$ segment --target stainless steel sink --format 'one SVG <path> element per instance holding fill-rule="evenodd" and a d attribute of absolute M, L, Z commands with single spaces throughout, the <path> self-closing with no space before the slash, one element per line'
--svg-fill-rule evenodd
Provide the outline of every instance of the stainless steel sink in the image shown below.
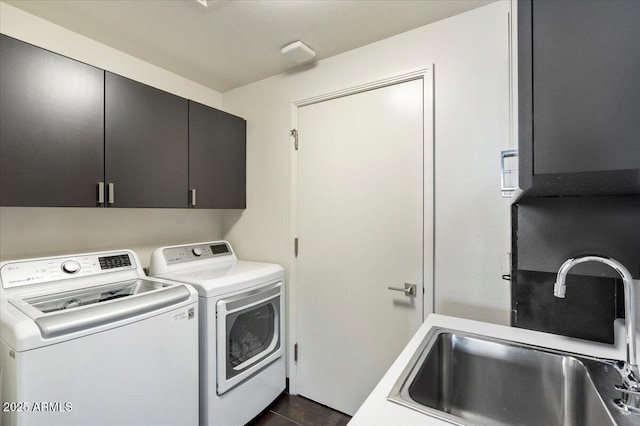
<path fill-rule="evenodd" d="M 427 336 L 394 387 L 388 399 L 429 415 L 460 425 L 582 425 L 639 425 L 640 417 L 619 410 L 614 401 L 623 395 L 613 387 L 621 381 L 614 361 L 597 359 L 444 329 L 436 329 Z"/>

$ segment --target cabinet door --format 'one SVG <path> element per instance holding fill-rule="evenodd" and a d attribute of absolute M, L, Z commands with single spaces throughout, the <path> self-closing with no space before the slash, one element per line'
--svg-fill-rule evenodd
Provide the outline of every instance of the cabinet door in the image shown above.
<path fill-rule="evenodd" d="M 104 122 L 104 71 L 6 36 L 1 35 L 0 43 L 0 206 L 95 206 L 97 202 L 97 185 L 104 177 L 103 154 Z"/>
<path fill-rule="evenodd" d="M 541 1 L 532 2 L 533 108 L 533 174 L 598 172 L 640 169 L 640 53 L 640 1 L 585 1 L 579 0 Z"/>
<path fill-rule="evenodd" d="M 239 117 L 190 101 L 189 106 L 189 187 L 196 190 L 196 208 L 232 208 L 241 209 L 246 207 L 246 121 Z"/>
<path fill-rule="evenodd" d="M 105 72 L 105 159 L 106 181 L 114 185 L 114 201 L 108 205 L 116 207 L 163 207 L 182 208 L 187 207 L 188 193 L 188 100 L 111 73 Z"/>

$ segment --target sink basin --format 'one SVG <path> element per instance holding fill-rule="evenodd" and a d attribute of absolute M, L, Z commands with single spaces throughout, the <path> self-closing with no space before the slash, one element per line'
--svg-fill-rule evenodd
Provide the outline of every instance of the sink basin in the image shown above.
<path fill-rule="evenodd" d="M 640 417 L 624 412 L 616 407 L 614 400 L 623 396 L 613 387 L 621 381 L 614 361 L 596 359 L 512 342 L 464 333 L 453 330 L 437 329 L 428 334 L 389 395 L 389 400 L 452 423 L 462 425 L 597 425 L 639 425 Z"/>

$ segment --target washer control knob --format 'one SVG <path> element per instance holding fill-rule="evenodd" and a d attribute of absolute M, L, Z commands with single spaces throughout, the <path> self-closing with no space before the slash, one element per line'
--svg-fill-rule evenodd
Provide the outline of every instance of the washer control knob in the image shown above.
<path fill-rule="evenodd" d="M 81 266 L 77 261 L 71 260 L 67 260 L 69 261 L 65 261 L 62 265 L 62 270 L 67 273 L 72 274 L 74 274 L 81 270 Z"/>
<path fill-rule="evenodd" d="M 192 249 L 192 252 L 194 256 L 199 257 L 203 254 L 203 250 L 201 248 L 197 247 Z"/>

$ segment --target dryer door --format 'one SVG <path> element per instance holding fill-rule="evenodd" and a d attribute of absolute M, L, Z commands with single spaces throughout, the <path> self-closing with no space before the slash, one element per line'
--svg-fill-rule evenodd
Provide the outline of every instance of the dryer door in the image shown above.
<path fill-rule="evenodd" d="M 221 395 L 229 390 L 239 383 L 257 373 L 264 367 L 282 356 L 281 332 L 283 325 L 282 306 L 283 302 L 282 291 L 283 287 L 282 282 L 276 282 L 233 296 L 219 300 L 216 304 L 217 322 L 216 328 L 217 334 L 217 394 Z"/>

